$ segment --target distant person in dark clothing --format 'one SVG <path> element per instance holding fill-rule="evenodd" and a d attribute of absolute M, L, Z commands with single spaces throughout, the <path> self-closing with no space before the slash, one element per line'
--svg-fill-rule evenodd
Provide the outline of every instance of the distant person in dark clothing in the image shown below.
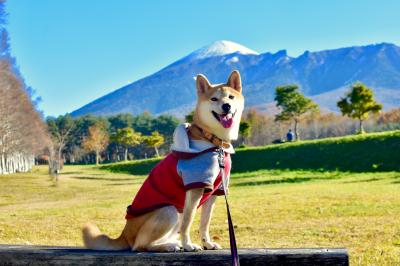
<path fill-rule="evenodd" d="M 294 139 L 294 134 L 290 128 L 286 136 L 288 142 L 292 142 Z"/>

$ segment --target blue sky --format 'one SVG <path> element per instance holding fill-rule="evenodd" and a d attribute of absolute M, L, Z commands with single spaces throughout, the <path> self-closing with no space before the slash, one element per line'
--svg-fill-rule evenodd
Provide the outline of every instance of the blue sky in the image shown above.
<path fill-rule="evenodd" d="M 400 44 L 400 1 L 394 0 L 379 1 L 367 0 L 291 0 L 230 1 L 218 0 L 185 1 L 181 0 L 158 1 L 152 0 L 141 1 L 125 0 L 9 0 L 7 4 L 8 18 L 8 29 L 10 34 L 12 51 L 28 84 L 34 88 L 43 99 L 40 108 L 48 115 L 57 115 L 72 111 L 91 101 L 131 82 L 151 74 L 174 61 L 203 46 L 218 40 L 231 40 L 261 53 L 287 49 L 290 56 L 297 56 L 306 50 L 315 51 L 350 46 L 386 42 Z"/>

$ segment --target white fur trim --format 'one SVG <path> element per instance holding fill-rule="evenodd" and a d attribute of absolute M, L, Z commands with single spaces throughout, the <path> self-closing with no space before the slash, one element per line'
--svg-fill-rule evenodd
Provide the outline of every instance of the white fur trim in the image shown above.
<path fill-rule="evenodd" d="M 188 135 L 187 133 L 187 129 L 190 125 L 189 123 L 185 123 L 177 126 L 174 132 L 173 137 L 173 143 L 171 147 L 171 150 L 182 152 L 195 153 L 197 153 L 216 146 L 213 145 L 213 144 L 207 141 L 199 140 L 191 140 Z M 231 154 L 235 153 L 235 152 L 232 145 L 230 143 L 230 147 L 226 149 L 224 149 L 224 151 Z"/>

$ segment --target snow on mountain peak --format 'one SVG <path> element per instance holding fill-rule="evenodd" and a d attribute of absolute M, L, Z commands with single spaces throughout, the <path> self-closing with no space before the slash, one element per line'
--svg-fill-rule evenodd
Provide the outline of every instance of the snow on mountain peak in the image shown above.
<path fill-rule="evenodd" d="M 225 55 L 234 53 L 247 54 L 252 54 L 256 55 L 260 54 L 246 47 L 236 43 L 230 41 L 222 40 L 221 41 L 217 41 L 207 46 L 201 48 L 195 51 L 191 54 L 190 53 L 189 57 L 199 59 L 201 59 L 209 57 Z"/>

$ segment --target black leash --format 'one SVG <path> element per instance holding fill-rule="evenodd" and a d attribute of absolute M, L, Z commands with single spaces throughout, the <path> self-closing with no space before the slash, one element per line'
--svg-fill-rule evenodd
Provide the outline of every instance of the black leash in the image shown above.
<path fill-rule="evenodd" d="M 221 146 L 219 149 L 218 161 L 220 169 L 221 176 L 223 187 L 224 192 L 224 196 L 226 204 L 228 220 L 229 236 L 230 240 L 231 260 L 232 258 L 231 265 L 235 266 L 239 266 L 240 265 L 236 242 L 234 229 L 229 206 L 227 196 L 227 180 L 225 176 L 224 153 L 224 152 Z"/>

